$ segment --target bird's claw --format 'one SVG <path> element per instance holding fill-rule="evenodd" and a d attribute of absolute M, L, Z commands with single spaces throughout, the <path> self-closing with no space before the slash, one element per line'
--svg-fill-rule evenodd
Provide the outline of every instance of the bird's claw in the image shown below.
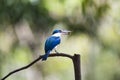
<path fill-rule="evenodd" d="M 56 50 L 55 49 L 55 53 L 59 54 L 60 53 Z"/>

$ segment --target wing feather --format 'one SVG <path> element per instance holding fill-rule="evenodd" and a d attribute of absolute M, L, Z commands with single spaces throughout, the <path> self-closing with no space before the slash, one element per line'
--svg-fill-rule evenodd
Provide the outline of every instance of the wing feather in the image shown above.
<path fill-rule="evenodd" d="M 47 53 L 47 51 L 52 50 L 59 44 L 60 44 L 61 40 L 60 37 L 59 37 L 52 36 L 48 38 L 45 43 L 45 53 Z"/>

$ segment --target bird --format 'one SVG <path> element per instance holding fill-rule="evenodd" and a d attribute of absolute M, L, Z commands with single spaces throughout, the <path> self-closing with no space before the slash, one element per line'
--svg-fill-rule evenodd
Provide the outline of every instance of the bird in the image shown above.
<path fill-rule="evenodd" d="M 51 36 L 50 36 L 46 39 L 44 49 L 45 53 L 42 58 L 42 61 L 48 60 L 47 59 L 51 51 L 54 49 L 56 53 L 60 53 L 56 50 L 57 46 L 61 43 L 61 35 L 67 35 L 72 31 L 65 30 L 61 30 L 57 29 L 53 31 Z"/>

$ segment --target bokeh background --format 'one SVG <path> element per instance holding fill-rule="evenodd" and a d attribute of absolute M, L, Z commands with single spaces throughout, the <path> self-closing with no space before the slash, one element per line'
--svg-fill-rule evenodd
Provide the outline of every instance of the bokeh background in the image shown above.
<path fill-rule="evenodd" d="M 120 23 L 120 0 L 0 0 L 0 78 L 1 78 L 13 70 L 19 68 L 28 64 L 39 56 L 39 55 L 44 54 L 44 43 L 47 37 L 51 35 L 51 32 L 55 29 L 71 30 L 72 31 L 71 35 L 67 36 L 63 36 L 62 42 L 58 49 L 59 52 L 66 53 L 72 55 L 76 53 L 81 55 L 81 64 L 82 76 L 82 80 L 120 80 Z M 34 65 L 27 69 L 23 71 L 16 73 L 8 78 L 7 80 L 74 80 L 74 74 L 72 61 L 67 58 L 58 57 L 60 58 L 53 57 L 55 58 L 48 58 L 48 60 L 44 62 L 39 61 Z"/>

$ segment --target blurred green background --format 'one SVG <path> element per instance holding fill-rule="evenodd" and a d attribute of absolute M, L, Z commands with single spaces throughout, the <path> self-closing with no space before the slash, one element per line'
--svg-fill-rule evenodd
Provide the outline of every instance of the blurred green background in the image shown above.
<path fill-rule="evenodd" d="M 0 78 L 1 78 L 13 70 L 19 68 L 28 64 L 39 56 L 39 55 L 44 54 L 44 43 L 47 37 L 51 35 L 51 32 L 55 29 L 71 30 L 73 32 L 68 36 L 64 36 L 61 44 L 58 48 L 58 51 L 72 55 L 76 53 L 81 55 L 81 64 L 82 76 L 82 80 L 120 80 L 120 23 L 120 0 L 0 0 Z M 31 67 L 26 70 L 16 73 L 8 78 L 6 80 L 74 80 L 74 74 L 72 61 L 70 59 L 61 57 L 59 58 L 48 58 L 48 60 L 44 62 L 40 61 Z"/>

